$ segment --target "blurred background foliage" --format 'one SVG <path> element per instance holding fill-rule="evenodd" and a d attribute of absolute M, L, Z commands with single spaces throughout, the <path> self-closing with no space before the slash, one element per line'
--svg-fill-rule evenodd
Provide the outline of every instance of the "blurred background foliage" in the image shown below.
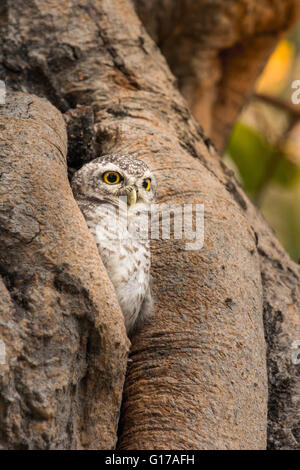
<path fill-rule="evenodd" d="M 271 57 L 265 69 L 257 82 L 255 93 L 250 102 L 244 110 L 234 128 L 228 143 L 225 156 L 225 162 L 235 173 L 248 195 L 259 208 L 292 258 L 298 263 L 300 259 L 300 104 L 293 104 L 292 96 L 295 91 L 292 87 L 292 83 L 296 80 L 300 80 L 300 25 L 298 25 L 287 38 L 281 41 Z"/>

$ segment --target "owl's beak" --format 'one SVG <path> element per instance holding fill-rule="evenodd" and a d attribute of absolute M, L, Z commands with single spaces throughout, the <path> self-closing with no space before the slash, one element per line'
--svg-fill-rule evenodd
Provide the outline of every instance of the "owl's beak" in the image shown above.
<path fill-rule="evenodd" d="M 136 189 L 134 189 L 128 194 L 127 199 L 127 203 L 129 207 L 133 206 L 136 203 L 137 199 L 137 194 Z"/>

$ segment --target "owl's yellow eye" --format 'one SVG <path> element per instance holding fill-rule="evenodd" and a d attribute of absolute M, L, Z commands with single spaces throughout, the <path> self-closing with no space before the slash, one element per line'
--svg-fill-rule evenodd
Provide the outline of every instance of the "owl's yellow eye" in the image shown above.
<path fill-rule="evenodd" d="M 143 186 L 147 192 L 148 191 L 149 191 L 151 187 L 151 180 L 150 178 L 146 178 L 143 182 Z"/>
<path fill-rule="evenodd" d="M 103 178 L 104 182 L 105 182 L 108 184 L 115 184 L 119 183 L 121 179 L 121 175 L 117 172 L 113 171 L 108 171 L 104 173 Z"/>

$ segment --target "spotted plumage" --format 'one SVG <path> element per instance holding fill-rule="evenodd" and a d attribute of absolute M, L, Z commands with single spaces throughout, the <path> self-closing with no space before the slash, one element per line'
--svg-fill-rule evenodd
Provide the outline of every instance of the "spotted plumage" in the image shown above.
<path fill-rule="evenodd" d="M 118 300 L 124 315 L 126 330 L 129 335 L 149 316 L 152 310 L 152 299 L 150 289 L 150 268 L 151 264 L 150 247 L 147 227 L 150 205 L 155 201 L 155 180 L 148 167 L 141 161 L 129 155 L 104 155 L 85 165 L 73 176 L 72 187 L 75 197 L 91 232 L 95 238 L 99 252 L 111 280 L 115 288 Z"/>

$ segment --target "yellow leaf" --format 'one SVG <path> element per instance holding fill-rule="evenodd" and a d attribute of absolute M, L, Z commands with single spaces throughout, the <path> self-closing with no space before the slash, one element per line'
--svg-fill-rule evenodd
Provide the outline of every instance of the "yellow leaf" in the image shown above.
<path fill-rule="evenodd" d="M 256 91 L 259 93 L 264 93 L 278 95 L 282 91 L 285 86 L 289 76 L 295 55 L 295 50 L 294 45 L 287 40 L 282 40 L 277 47 L 271 56 L 262 74 L 258 80 L 256 86 Z"/>

